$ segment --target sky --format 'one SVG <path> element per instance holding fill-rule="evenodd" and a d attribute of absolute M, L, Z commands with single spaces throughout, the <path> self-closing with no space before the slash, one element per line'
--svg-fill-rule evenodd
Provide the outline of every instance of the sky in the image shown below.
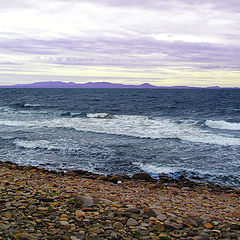
<path fill-rule="evenodd" d="M 0 85 L 5 85 L 46 81 L 60 81 L 81 83 L 106 81 L 114 83 L 133 84 L 149 83 L 159 86 L 179 86 L 183 85 L 201 87 L 213 86 L 230 87 L 240 87 L 240 0 L 116 0 L 7 0 L 0 0 Z"/>

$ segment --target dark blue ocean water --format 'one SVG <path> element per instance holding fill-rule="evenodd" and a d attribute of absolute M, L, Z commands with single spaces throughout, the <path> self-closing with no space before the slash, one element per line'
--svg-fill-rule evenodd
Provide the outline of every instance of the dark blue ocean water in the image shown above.
<path fill-rule="evenodd" d="M 38 166 L 53 169 L 82 169 L 98 173 L 109 174 L 125 173 L 131 175 L 136 172 L 145 171 L 156 177 L 162 173 L 167 173 L 177 172 L 191 179 L 227 185 L 240 185 L 240 90 L 234 89 L 219 90 L 201 89 L 0 89 L 0 159 L 5 161 L 9 160 L 21 164 Z"/>

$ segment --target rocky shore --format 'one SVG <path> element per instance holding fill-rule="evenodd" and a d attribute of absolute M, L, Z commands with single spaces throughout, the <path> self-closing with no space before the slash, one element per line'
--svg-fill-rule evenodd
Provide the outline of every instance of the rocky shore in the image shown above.
<path fill-rule="evenodd" d="M 174 239 L 204 240 L 213 239 L 240 239 L 240 190 L 223 187 L 192 182 L 184 178 L 176 180 L 163 176 L 158 180 L 151 179 L 150 175 L 143 173 L 137 174 L 130 178 L 126 176 L 114 176 L 108 177 L 83 171 L 55 172 L 31 167 L 21 166 L 8 162 L 0 162 L 0 239 L 23 239 L 27 240 L 46 239 L 52 240 L 105 239 L 157 239 L 161 240 Z"/>

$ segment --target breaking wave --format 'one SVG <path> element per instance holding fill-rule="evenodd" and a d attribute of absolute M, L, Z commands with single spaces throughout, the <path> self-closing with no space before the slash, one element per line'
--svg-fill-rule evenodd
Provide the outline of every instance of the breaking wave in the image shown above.
<path fill-rule="evenodd" d="M 90 118 L 111 118 L 112 116 L 110 114 L 106 113 L 91 113 L 87 114 L 87 117 Z"/>
<path fill-rule="evenodd" d="M 107 114 L 103 115 L 99 118 L 99 113 L 93 116 L 91 115 L 87 118 L 56 118 L 51 120 L 37 121 L 30 121 L 26 122 L 22 121 L 8 121 L 0 120 L 0 125 L 16 127 L 31 128 L 39 128 L 43 127 L 58 128 L 69 128 L 85 132 L 90 132 L 121 135 L 143 138 L 162 139 L 167 138 L 176 139 L 193 142 L 199 142 L 208 144 L 229 145 L 240 145 L 240 139 L 213 133 L 204 129 L 199 126 L 184 123 L 180 124 L 168 119 L 150 119 L 145 116 L 123 115 L 114 115 L 110 118 L 106 118 Z"/>
<path fill-rule="evenodd" d="M 29 104 L 27 103 L 22 106 L 26 107 L 30 107 L 28 108 L 35 107 L 44 107 L 42 105 L 36 104 Z"/>
<path fill-rule="evenodd" d="M 212 120 L 206 120 L 205 124 L 207 124 L 205 125 L 211 128 L 219 129 L 232 130 L 240 130 L 240 123 L 235 123 L 227 122 L 222 120 L 218 121 Z"/>
<path fill-rule="evenodd" d="M 63 112 L 65 113 L 61 113 L 60 116 L 65 117 L 70 117 L 75 118 L 73 117 L 78 117 L 82 116 L 82 113 L 77 113 L 73 112 L 75 113 L 69 112 Z"/>
<path fill-rule="evenodd" d="M 40 140 L 32 141 L 20 140 L 18 139 L 14 141 L 14 144 L 18 147 L 29 149 L 40 149 L 53 150 L 55 148 L 54 145 L 50 144 L 52 143 L 46 140 Z"/>
<path fill-rule="evenodd" d="M 136 162 L 135 162 L 132 164 L 138 167 L 145 172 L 147 172 L 151 174 L 167 174 L 177 171 L 174 168 L 170 167 L 163 167 L 155 164 L 145 163 L 147 164 Z"/>

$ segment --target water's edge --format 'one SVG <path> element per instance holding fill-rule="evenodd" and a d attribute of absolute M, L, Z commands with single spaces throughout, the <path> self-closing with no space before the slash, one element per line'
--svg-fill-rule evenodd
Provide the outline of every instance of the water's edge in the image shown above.
<path fill-rule="evenodd" d="M 0 161 L 0 168 L 5 167 L 9 169 L 14 169 L 28 171 L 34 170 L 43 172 L 46 174 L 50 173 L 53 174 L 64 176 L 64 175 L 77 176 L 84 178 L 95 180 L 100 180 L 113 183 L 114 184 L 120 184 L 123 182 L 129 181 L 148 182 L 155 183 L 154 188 L 161 188 L 169 186 L 174 187 L 185 190 L 188 189 L 193 190 L 197 188 L 202 190 L 206 189 L 210 189 L 215 192 L 222 192 L 231 194 L 234 193 L 240 196 L 240 187 L 219 185 L 210 183 L 198 182 L 190 180 L 187 178 L 182 176 L 178 179 L 172 178 L 164 174 L 159 176 L 159 179 L 152 178 L 148 173 L 143 172 L 137 173 L 132 176 L 125 175 L 105 175 L 94 173 L 87 171 L 79 169 L 73 170 L 51 170 L 34 166 L 29 165 L 25 166 L 14 163 L 10 161 Z"/>

